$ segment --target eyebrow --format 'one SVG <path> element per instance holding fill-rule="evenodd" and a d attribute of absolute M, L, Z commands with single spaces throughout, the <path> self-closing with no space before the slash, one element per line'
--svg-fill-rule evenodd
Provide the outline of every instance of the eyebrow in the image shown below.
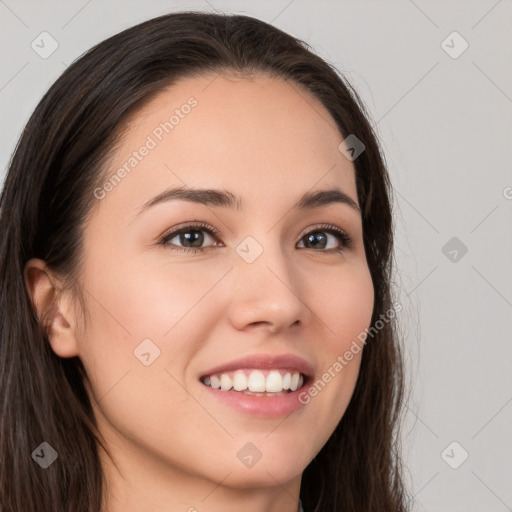
<path fill-rule="evenodd" d="M 181 187 L 168 189 L 150 200 L 143 205 L 136 214 L 137 216 L 152 207 L 158 204 L 174 200 L 183 200 L 214 207 L 222 207 L 234 209 L 238 211 L 244 211 L 244 205 L 241 198 L 226 190 L 209 189 L 201 188 L 194 188 L 183 186 Z M 347 205 L 356 211 L 360 213 L 360 208 L 354 200 L 339 188 L 334 187 L 326 190 L 315 191 L 306 193 L 293 205 L 292 209 L 297 210 L 311 209 L 338 203 Z"/>

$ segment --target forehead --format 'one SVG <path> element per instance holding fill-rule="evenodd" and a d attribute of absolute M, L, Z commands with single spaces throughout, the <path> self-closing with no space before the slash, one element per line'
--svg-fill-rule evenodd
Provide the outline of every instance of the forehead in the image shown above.
<path fill-rule="evenodd" d="M 107 179 L 123 168 L 122 179 L 108 192 L 108 201 L 121 198 L 133 208 L 171 185 L 199 186 L 228 189 L 248 200 L 260 200 L 262 195 L 273 200 L 294 199 L 309 189 L 331 186 L 339 186 L 356 200 L 354 167 L 337 148 L 343 139 L 333 119 L 320 101 L 299 84 L 263 75 L 239 76 L 210 74 L 199 77 L 186 78 L 161 91 L 134 114 L 124 126 L 121 141 L 109 165 Z"/>

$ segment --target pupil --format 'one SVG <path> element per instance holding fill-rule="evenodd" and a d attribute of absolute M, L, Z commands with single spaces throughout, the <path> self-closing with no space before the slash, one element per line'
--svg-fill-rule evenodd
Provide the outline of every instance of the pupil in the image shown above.
<path fill-rule="evenodd" d="M 182 238 L 180 241 L 183 244 L 184 241 L 191 242 L 196 245 L 191 245 L 194 247 L 199 247 L 202 245 L 204 236 L 203 235 L 201 231 L 188 231 L 190 232 L 183 233 L 181 234 Z"/>
<path fill-rule="evenodd" d="M 325 248 L 326 244 L 326 238 L 324 234 L 320 232 L 316 232 L 309 235 L 308 236 L 308 243 L 312 243 L 313 247 L 320 246 L 321 248 Z M 317 239 L 321 239 L 319 244 L 314 240 L 319 240 Z"/>

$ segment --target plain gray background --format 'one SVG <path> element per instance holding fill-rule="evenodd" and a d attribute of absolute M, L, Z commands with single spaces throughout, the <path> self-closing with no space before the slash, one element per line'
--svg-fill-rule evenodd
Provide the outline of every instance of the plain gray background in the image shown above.
<path fill-rule="evenodd" d="M 247 14 L 264 20 L 308 42 L 316 52 L 340 69 L 357 89 L 369 110 L 386 154 L 394 190 L 396 233 L 396 293 L 404 308 L 399 314 L 407 349 L 408 367 L 413 388 L 403 435 L 409 484 L 416 501 L 415 511 L 468 512 L 497 512 L 512 510 L 512 379 L 511 375 L 512 261 L 512 143 L 512 2 L 508 0 L 429 2 L 425 0 L 367 1 L 171 1 L 52 1 L 0 0 L 0 39 L 2 46 L 0 73 L 1 150 L 2 179 L 21 131 L 42 95 L 71 62 L 96 43 L 121 30 L 155 16 L 178 10 L 220 11 Z M 46 30 L 59 46 L 48 58 L 42 58 L 30 45 L 39 41 Z"/>

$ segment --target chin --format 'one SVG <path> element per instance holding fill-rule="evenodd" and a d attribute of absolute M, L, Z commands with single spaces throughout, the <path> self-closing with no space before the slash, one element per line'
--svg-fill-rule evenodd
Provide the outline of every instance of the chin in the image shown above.
<path fill-rule="evenodd" d="M 283 464 L 264 464 L 262 459 L 256 465 L 251 468 L 236 467 L 226 480 L 222 484 L 234 488 L 244 489 L 268 487 L 273 487 L 277 485 L 284 485 L 295 478 L 300 477 L 305 468 Z"/>

